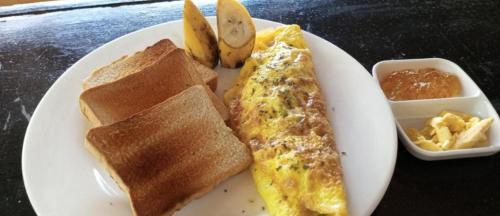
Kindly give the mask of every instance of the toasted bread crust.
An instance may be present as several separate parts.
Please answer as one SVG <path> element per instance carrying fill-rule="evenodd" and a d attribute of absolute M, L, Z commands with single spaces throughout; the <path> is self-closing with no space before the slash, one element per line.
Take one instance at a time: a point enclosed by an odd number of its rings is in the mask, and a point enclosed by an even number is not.
<path fill-rule="evenodd" d="M 251 162 L 250 150 L 234 136 L 231 129 L 227 127 L 210 100 L 207 88 L 200 85 L 196 85 L 165 101 L 132 116 L 126 120 L 109 125 L 92 129 L 88 133 L 86 139 L 86 146 L 93 155 L 99 159 L 124 191 L 128 192 L 131 201 L 134 214 L 138 216 L 147 216 L 170 215 L 193 199 L 201 196 L 225 179 L 245 169 Z"/>
<path fill-rule="evenodd" d="M 135 54 L 128 56 L 124 56 L 110 64 L 100 68 L 92 72 L 90 76 L 84 80 L 83 85 L 83 89 L 88 89 L 96 86 L 115 81 L 131 74 L 138 72 L 156 62 L 162 55 L 170 52 L 176 48 L 176 47 L 172 41 L 168 39 L 164 39 L 159 41 L 153 45 L 148 47 L 143 51 L 136 52 Z"/>
<path fill-rule="evenodd" d="M 134 114 L 151 107 L 181 92 L 191 86 L 200 84 L 205 86 L 197 71 L 185 53 L 183 49 L 175 49 L 153 64 L 140 71 L 110 83 L 101 85 L 85 90 L 80 97 L 80 105 L 82 113 L 86 116 L 93 126 L 107 125 L 115 122 L 123 120 Z M 219 99 L 210 90 L 209 94 L 213 102 L 224 119 L 228 119 L 228 112 L 221 100 Z"/>
<path fill-rule="evenodd" d="M 104 84 L 112 82 L 142 70 L 154 64 L 161 59 L 162 55 L 166 55 L 177 48 L 171 40 L 167 39 L 163 39 L 141 51 L 140 51 L 128 56 L 124 56 L 110 64 L 102 67 L 92 72 L 91 75 L 84 80 L 83 85 L 84 90 Z M 196 68 L 199 72 L 203 81 L 215 92 L 217 85 L 217 73 L 211 69 L 202 65 L 198 62 L 191 59 L 191 60 L 196 66 Z"/>
<path fill-rule="evenodd" d="M 218 75 L 214 70 L 202 64 L 195 60 L 192 61 L 204 82 L 205 83 L 209 86 L 212 91 L 216 91 L 217 87 L 217 83 Z"/>

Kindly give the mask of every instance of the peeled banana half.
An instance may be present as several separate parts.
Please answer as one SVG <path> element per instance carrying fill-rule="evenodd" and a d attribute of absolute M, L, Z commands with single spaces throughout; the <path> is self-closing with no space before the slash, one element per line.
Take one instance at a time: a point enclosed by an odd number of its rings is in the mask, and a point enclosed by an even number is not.
<path fill-rule="evenodd" d="M 237 0 L 218 0 L 216 13 L 217 17 L 218 37 L 218 46 L 220 53 L 221 64 L 223 67 L 234 68 L 242 66 L 246 58 L 248 58 L 252 52 L 254 46 L 256 30 L 250 14 L 242 4 Z"/>

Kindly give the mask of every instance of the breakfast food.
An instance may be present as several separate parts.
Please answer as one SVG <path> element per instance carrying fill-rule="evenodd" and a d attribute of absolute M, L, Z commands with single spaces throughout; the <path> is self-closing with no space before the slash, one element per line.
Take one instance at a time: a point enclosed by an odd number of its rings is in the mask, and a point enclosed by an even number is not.
<path fill-rule="evenodd" d="M 177 49 L 163 56 L 158 61 L 139 72 L 134 73 L 116 81 L 85 90 L 80 97 L 80 107 L 82 112 L 94 127 L 109 124 L 123 120 L 134 114 L 151 107 L 181 92 L 192 85 L 204 84 L 195 68 L 191 63 L 188 57 L 182 49 Z M 214 104 L 224 119 L 228 118 L 227 109 L 219 98 L 210 90 L 209 94 Z"/>
<path fill-rule="evenodd" d="M 142 51 L 141 51 L 129 56 L 124 56 L 110 64 L 93 71 L 91 75 L 83 81 L 83 86 L 84 90 L 104 84 L 112 82 L 134 73 L 141 71 L 145 68 L 155 64 L 158 60 L 162 59 L 162 56 L 167 54 L 177 48 L 172 41 L 168 39 L 163 39 Z M 201 64 L 196 61 L 192 61 L 202 78 L 204 82 L 208 84 L 213 91 L 215 91 L 217 84 L 217 73 L 211 69 Z"/>
<path fill-rule="evenodd" d="M 201 196 L 225 179 L 246 169 L 251 162 L 250 150 L 234 136 L 231 129 L 227 127 L 214 106 L 209 96 L 207 88 L 200 85 L 195 85 L 153 107 L 142 111 L 125 120 L 106 126 L 91 129 L 86 136 L 85 146 L 102 164 L 108 171 L 123 191 L 127 193 L 135 216 L 149 216 L 170 215 L 185 205 L 191 200 Z"/>
<path fill-rule="evenodd" d="M 237 0 L 218 0 L 216 13 L 217 15 L 218 40 L 218 44 L 220 52 L 221 66 L 231 68 L 241 67 L 245 61 L 245 59 L 249 57 L 253 50 L 255 39 L 255 26 L 249 13 L 243 5 Z"/>
<path fill-rule="evenodd" d="M 202 64 L 197 61 L 194 60 L 190 62 L 192 62 L 199 74 L 202 81 L 208 85 L 212 91 L 216 91 L 217 87 L 217 83 L 218 75 L 213 69 L 209 68 Z"/>
<path fill-rule="evenodd" d="M 218 40 L 206 19 L 191 0 L 186 0 L 184 6 L 184 43 L 186 50 L 179 49 L 169 40 L 163 40 L 141 52 L 120 59 L 96 71 L 85 81 L 84 90 L 80 97 L 80 109 L 95 128 L 91 129 L 86 136 L 85 146 L 104 166 L 120 187 L 129 197 L 134 215 L 141 216 L 170 215 L 193 199 L 202 196 L 223 180 L 243 170 L 253 162 L 251 171 L 258 191 L 264 199 L 271 215 L 335 215 L 339 216 L 348 215 L 340 158 L 336 148 L 333 132 L 327 117 L 324 100 L 317 82 L 311 54 L 302 35 L 300 27 L 295 24 L 261 32 L 256 36 L 255 27 L 250 14 L 238 0 L 217 0 L 217 14 Z M 217 65 L 220 57 L 222 66 L 232 68 L 243 66 L 236 84 L 225 93 L 225 102 L 230 106 L 231 124 L 239 139 L 233 133 L 223 122 L 230 117 L 227 108 L 206 85 L 216 86 L 217 73 L 210 69 Z"/>
<path fill-rule="evenodd" d="M 311 52 L 307 47 L 299 26 L 295 25 L 287 25 L 258 33 L 253 53 L 246 61 L 235 84 L 226 92 L 224 99 L 230 110 L 231 125 L 242 141 L 251 147 L 254 161 L 251 170 L 257 188 L 264 200 L 271 215 L 348 215 L 340 159 L 336 147 L 332 129 L 328 121 L 324 101 L 315 75 Z"/>
<path fill-rule="evenodd" d="M 184 32 L 184 43 L 186 51 L 192 58 L 198 61 L 207 67 L 214 68 L 217 64 L 219 60 L 219 52 L 216 38 L 213 30 L 210 25 L 201 12 L 193 3 L 191 0 L 185 0 L 184 8 L 183 12 Z"/>
<path fill-rule="evenodd" d="M 425 69 L 414 70 L 408 69 L 399 71 L 395 71 L 390 74 L 381 81 L 381 87 L 388 99 L 397 101 L 398 100 L 407 100 L 424 99 L 443 98 L 461 96 L 462 88 L 460 81 L 457 76 L 444 72 L 434 68 L 423 68 Z"/>
<path fill-rule="evenodd" d="M 487 118 L 482 120 L 478 117 L 463 113 L 450 111 L 442 111 L 439 115 L 428 120 L 424 128 L 420 131 L 414 128 L 408 128 L 406 131 L 410 139 L 418 146 L 426 150 L 433 151 L 441 151 L 455 149 L 461 149 L 479 147 L 485 146 L 487 142 L 487 132 L 493 122 L 493 118 Z"/>
<path fill-rule="evenodd" d="M 114 81 L 129 75 L 140 71 L 144 68 L 152 64 L 157 61 L 162 54 L 167 53 L 171 51 L 177 47 L 168 39 L 163 39 L 151 46 L 146 48 L 145 50 L 141 51 L 129 56 L 124 56 L 110 64 L 93 71 L 91 75 L 84 80 L 83 84 L 83 88 L 88 89 L 100 85 Z"/>

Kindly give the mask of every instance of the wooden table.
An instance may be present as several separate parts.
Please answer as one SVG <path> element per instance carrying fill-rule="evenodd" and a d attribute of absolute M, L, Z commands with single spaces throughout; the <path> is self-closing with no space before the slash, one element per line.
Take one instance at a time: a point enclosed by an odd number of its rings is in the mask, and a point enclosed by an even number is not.
<path fill-rule="evenodd" d="M 26 195 L 21 174 L 21 153 L 24 134 L 32 113 L 43 95 L 62 73 L 80 58 L 106 42 L 133 31 L 149 26 L 181 18 L 182 2 L 170 2 L 130 0 L 126 1 L 115 1 L 57 4 L 52 3 L 0 8 L 0 215 L 35 215 Z M 421 1 L 417 0 L 395 1 L 336 0 L 332 1 L 318 0 L 278 1 L 257 0 L 244 2 L 253 16 L 284 23 L 298 23 L 304 29 L 330 41 L 346 51 L 360 62 L 370 71 L 373 64 L 380 60 L 391 59 L 431 57 L 441 57 L 454 61 L 463 68 L 487 95 L 498 111 L 500 108 L 500 1 L 492 0 Z M 480 158 L 433 162 L 422 161 L 412 156 L 400 145 L 396 167 L 392 181 L 382 201 L 373 214 L 378 215 L 500 215 L 500 155 Z M 214 16 L 214 3 L 198 2 L 205 14 Z"/>

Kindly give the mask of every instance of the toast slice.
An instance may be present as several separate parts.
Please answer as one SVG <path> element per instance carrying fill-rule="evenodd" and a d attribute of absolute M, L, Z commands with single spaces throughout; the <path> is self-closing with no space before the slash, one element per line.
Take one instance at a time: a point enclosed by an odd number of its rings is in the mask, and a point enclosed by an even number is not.
<path fill-rule="evenodd" d="M 84 80 L 83 85 L 84 90 L 120 79 L 131 74 L 141 71 L 145 68 L 154 64 L 164 55 L 165 55 L 177 48 L 171 40 L 167 39 L 162 39 L 153 45 L 145 49 L 130 56 L 124 56 L 111 64 L 100 68 L 92 72 L 91 75 Z M 218 74 L 213 70 L 194 60 L 191 60 L 195 65 L 200 74 L 203 81 L 210 86 L 210 87 L 215 92 L 217 85 L 217 80 Z"/>
<path fill-rule="evenodd" d="M 143 69 L 142 71 L 134 73 L 110 83 L 103 84 L 86 90 L 80 95 L 80 109 L 93 126 L 98 126 L 110 124 L 127 118 L 134 114 L 151 107 L 181 92 L 191 86 L 199 84 L 207 87 L 201 79 L 199 74 L 193 65 L 189 57 L 185 54 L 184 50 L 178 48 L 165 55 L 155 63 Z M 210 98 L 225 121 L 229 118 L 227 109 L 221 100 L 211 91 L 209 91 Z"/>
<path fill-rule="evenodd" d="M 148 216 L 171 215 L 190 201 L 203 195 L 225 179 L 240 172 L 249 166 L 251 162 L 250 150 L 234 136 L 231 129 L 227 127 L 215 108 L 208 94 L 209 90 L 199 85 L 195 85 L 151 108 L 143 111 L 125 120 L 106 126 L 91 129 L 86 136 L 85 146 L 104 166 L 123 191 L 127 193 L 130 199 L 133 212 L 137 216 Z"/>
<path fill-rule="evenodd" d="M 206 66 L 195 60 L 190 57 L 192 60 L 193 65 L 195 66 L 201 77 L 204 83 L 205 83 L 209 86 L 211 90 L 215 92 L 216 91 L 218 82 L 217 83 L 218 77 L 218 73 L 214 71 L 214 70 Z"/>

